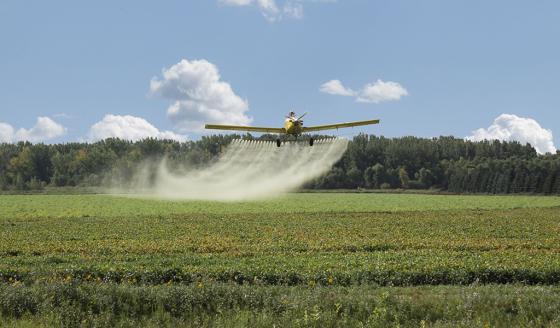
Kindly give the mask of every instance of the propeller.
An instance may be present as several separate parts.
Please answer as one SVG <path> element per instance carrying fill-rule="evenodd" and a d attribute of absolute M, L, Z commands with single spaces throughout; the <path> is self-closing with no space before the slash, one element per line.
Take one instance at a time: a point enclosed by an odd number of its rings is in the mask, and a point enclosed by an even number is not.
<path fill-rule="evenodd" d="M 298 121 L 300 121 L 307 113 L 306 111 L 305 113 L 298 117 L 297 120 Z"/>

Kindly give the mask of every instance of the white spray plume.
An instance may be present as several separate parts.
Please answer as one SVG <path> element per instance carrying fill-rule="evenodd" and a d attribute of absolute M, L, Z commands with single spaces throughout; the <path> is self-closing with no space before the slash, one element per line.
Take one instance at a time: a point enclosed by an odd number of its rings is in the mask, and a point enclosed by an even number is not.
<path fill-rule="evenodd" d="M 182 174 L 169 171 L 164 159 L 159 165 L 154 179 L 148 182 L 150 174 L 145 169 L 137 175 L 135 190 L 141 195 L 169 199 L 189 199 L 231 201 L 261 199 L 274 197 L 299 188 L 305 183 L 324 174 L 341 158 L 347 147 L 348 141 L 342 138 L 319 140 L 311 147 L 305 143 L 287 143 L 278 148 L 274 142 L 264 141 L 233 140 L 217 161 L 205 168 L 193 170 L 187 170 Z"/>

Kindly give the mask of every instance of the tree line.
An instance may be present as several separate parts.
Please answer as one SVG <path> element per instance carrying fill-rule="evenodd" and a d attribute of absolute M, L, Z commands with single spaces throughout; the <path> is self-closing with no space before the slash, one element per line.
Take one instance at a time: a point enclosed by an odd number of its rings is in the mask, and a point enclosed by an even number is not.
<path fill-rule="evenodd" d="M 461 193 L 527 193 L 560 194 L 560 151 L 555 154 L 540 155 L 528 144 L 524 145 L 515 141 L 485 141 L 475 142 L 448 136 L 429 139 L 414 137 L 386 138 L 381 136 L 361 134 L 350 140 L 347 150 L 341 159 L 323 176 L 307 183 L 304 187 L 310 189 L 353 189 L 357 188 L 374 189 L 433 189 Z M 200 140 L 183 142 L 168 140 L 146 139 L 135 142 L 111 138 L 94 143 L 35 144 L 25 142 L 0 144 L 0 190 L 34 190 L 46 187 L 79 186 L 100 186 L 117 176 L 125 180 L 132 177 L 139 163 L 145 160 L 166 157 L 170 166 L 183 166 L 200 167 L 206 165 L 216 158 L 234 138 L 270 140 L 275 136 L 265 135 L 257 138 L 247 135 L 224 135 L 204 136 Z"/>

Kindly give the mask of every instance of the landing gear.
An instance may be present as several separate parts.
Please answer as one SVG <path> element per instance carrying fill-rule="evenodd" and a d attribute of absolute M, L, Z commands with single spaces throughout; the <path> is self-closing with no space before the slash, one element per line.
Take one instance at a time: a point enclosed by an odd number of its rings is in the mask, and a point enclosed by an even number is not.
<path fill-rule="evenodd" d="M 282 146 L 281 145 L 281 140 L 278 138 L 276 141 L 277 148 L 278 147 Z"/>
<path fill-rule="evenodd" d="M 315 139 L 311 138 L 309 140 L 309 145 L 312 146 L 313 146 L 314 142 L 314 140 Z"/>

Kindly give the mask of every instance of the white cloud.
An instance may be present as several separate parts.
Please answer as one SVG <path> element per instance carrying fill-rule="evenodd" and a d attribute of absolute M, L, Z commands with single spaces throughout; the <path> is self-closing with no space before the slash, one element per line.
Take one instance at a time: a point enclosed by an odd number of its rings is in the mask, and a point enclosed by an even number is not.
<path fill-rule="evenodd" d="M 332 95 L 351 96 L 355 96 L 357 102 L 378 103 L 388 101 L 398 100 L 402 97 L 408 95 L 407 90 L 398 83 L 390 81 L 386 82 L 378 80 L 374 83 L 367 84 L 358 92 L 344 86 L 340 80 L 330 80 L 320 86 L 319 90 L 324 93 L 327 93 Z"/>
<path fill-rule="evenodd" d="M 342 84 L 340 80 L 331 80 L 321 85 L 319 90 L 324 93 L 327 93 L 333 95 L 349 96 L 353 96 L 357 93 L 351 89 L 347 88 Z"/>
<path fill-rule="evenodd" d="M 0 143 L 5 142 L 5 143 L 9 143 L 13 141 L 14 137 L 14 130 L 12 126 L 8 124 L 0 122 Z"/>
<path fill-rule="evenodd" d="M 511 114 L 500 114 L 487 129 L 482 128 L 472 131 L 473 135 L 465 138 L 472 141 L 491 140 L 518 141 L 522 143 L 528 143 L 532 145 L 540 155 L 548 152 L 555 153 L 556 149 L 554 145 L 552 131 L 541 127 L 539 123 L 534 119 L 521 117 Z"/>
<path fill-rule="evenodd" d="M 168 139 L 180 141 L 186 141 L 186 136 L 176 134 L 170 131 L 161 131 L 144 119 L 143 118 L 126 115 L 122 116 L 118 115 L 106 114 L 102 120 L 91 126 L 89 133 L 89 138 L 91 141 L 95 141 L 113 137 L 133 141 L 141 140 L 147 138 Z"/>
<path fill-rule="evenodd" d="M 62 135 L 66 133 L 66 128 L 60 124 L 47 117 L 37 117 L 37 123 L 31 129 L 27 129 L 21 128 L 15 132 L 15 140 L 24 140 L 32 142 L 38 142 L 55 138 Z"/>
<path fill-rule="evenodd" d="M 64 135 L 66 132 L 66 128 L 60 124 L 47 117 L 38 117 L 35 125 L 29 129 L 21 128 L 16 131 L 10 124 L 0 122 L 0 142 L 16 142 L 20 141 L 39 142 L 43 142 Z"/>
<path fill-rule="evenodd" d="M 270 21 L 275 21 L 280 19 L 281 17 L 281 13 L 275 1 L 273 0 L 256 0 L 257 4 L 261 11 L 261 12 L 266 19 Z"/>
<path fill-rule="evenodd" d="M 385 82 L 381 80 L 377 80 L 375 83 L 371 83 L 366 85 L 360 92 L 356 101 L 360 102 L 377 103 L 386 101 L 399 100 L 403 96 L 409 95 L 408 94 L 407 90 L 398 83 L 389 81 Z"/>
<path fill-rule="evenodd" d="M 178 63 L 162 71 L 163 79 L 153 78 L 150 84 L 150 93 L 174 101 L 167 110 L 167 115 L 181 132 L 202 132 L 205 123 L 213 123 L 247 125 L 253 120 L 245 114 L 249 107 L 247 102 L 234 93 L 229 83 L 222 81 L 217 67 L 206 60 L 194 60 L 190 61 L 183 59 Z"/>
<path fill-rule="evenodd" d="M 281 20 L 285 16 L 298 19 L 303 18 L 303 2 L 328 3 L 336 2 L 336 0 L 288 0 L 283 2 L 283 5 L 279 6 L 276 0 L 218 0 L 219 3 L 231 6 L 254 6 L 258 8 L 263 16 L 269 21 L 273 22 Z"/>

